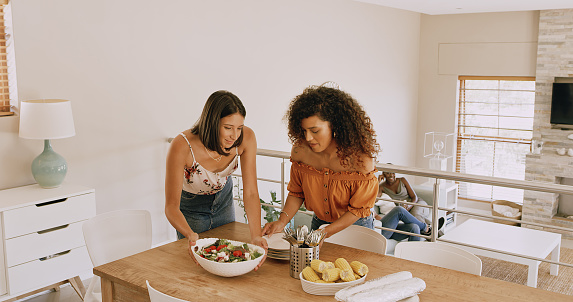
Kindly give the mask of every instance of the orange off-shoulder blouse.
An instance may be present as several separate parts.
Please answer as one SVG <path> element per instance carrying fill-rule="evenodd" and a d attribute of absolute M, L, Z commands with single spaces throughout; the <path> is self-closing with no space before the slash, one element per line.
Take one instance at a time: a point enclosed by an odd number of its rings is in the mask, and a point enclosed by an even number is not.
<path fill-rule="evenodd" d="M 376 200 L 378 189 L 378 181 L 375 174 L 376 169 L 366 174 L 359 172 L 334 172 L 327 168 L 318 170 L 309 165 L 300 162 L 296 162 L 291 159 L 292 164 L 290 174 L 290 180 L 287 189 L 290 195 L 304 199 L 305 207 L 309 210 L 313 211 L 318 218 L 325 221 L 333 222 L 348 211 L 360 218 L 364 218 L 369 216 Z"/>

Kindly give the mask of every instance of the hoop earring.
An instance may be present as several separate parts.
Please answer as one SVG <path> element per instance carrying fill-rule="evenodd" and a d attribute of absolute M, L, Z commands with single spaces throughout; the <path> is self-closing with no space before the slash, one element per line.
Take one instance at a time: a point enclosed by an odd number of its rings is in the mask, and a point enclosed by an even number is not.
<path fill-rule="evenodd" d="M 336 137 L 336 133 L 334 131 L 333 136 L 334 137 Z"/>

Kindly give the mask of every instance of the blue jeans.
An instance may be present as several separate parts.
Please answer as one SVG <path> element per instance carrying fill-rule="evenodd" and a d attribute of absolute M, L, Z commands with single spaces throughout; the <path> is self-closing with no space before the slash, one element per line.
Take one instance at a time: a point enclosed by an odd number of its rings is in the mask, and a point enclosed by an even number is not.
<path fill-rule="evenodd" d="M 382 225 L 384 227 L 390 228 L 402 231 L 405 231 L 413 233 L 420 234 L 420 230 L 425 230 L 427 226 L 426 224 L 420 221 L 402 206 L 396 206 L 381 219 Z M 388 239 L 394 239 L 400 241 L 407 238 L 411 241 L 419 241 L 422 239 L 420 237 L 407 235 L 386 230 L 382 230 L 382 235 Z M 401 220 L 404 224 L 398 224 Z"/>
<path fill-rule="evenodd" d="M 199 195 L 182 191 L 180 203 L 180 209 L 192 230 L 197 233 L 200 233 L 234 221 L 235 221 L 235 213 L 232 192 L 233 186 L 232 177 L 228 177 L 227 182 L 222 190 L 212 195 Z M 177 232 L 178 239 L 184 238 L 183 234 Z"/>
<path fill-rule="evenodd" d="M 370 216 L 363 218 L 359 218 L 354 224 L 354 225 L 358 225 L 366 227 L 373 229 L 374 227 L 373 221 L 374 221 L 372 213 Z M 313 215 L 311 226 L 311 230 L 315 230 L 319 228 L 321 225 L 325 224 L 329 224 L 332 222 L 328 222 L 320 219 L 315 215 Z"/>

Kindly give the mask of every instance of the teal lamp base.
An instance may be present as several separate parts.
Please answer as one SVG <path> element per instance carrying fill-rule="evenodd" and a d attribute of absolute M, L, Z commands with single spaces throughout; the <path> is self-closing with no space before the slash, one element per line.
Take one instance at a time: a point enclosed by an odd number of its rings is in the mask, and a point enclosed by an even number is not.
<path fill-rule="evenodd" d="M 52 149 L 49 138 L 44 141 L 44 149 L 42 153 L 33 160 L 31 168 L 33 176 L 37 183 L 44 188 L 55 188 L 61 185 L 67 173 L 67 164 L 64 158 Z"/>

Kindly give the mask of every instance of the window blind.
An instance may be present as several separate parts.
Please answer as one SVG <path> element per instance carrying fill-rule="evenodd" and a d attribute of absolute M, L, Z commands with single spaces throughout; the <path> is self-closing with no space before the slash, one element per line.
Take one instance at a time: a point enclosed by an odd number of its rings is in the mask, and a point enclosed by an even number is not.
<path fill-rule="evenodd" d="M 457 136 L 456 171 L 463 173 L 521 180 L 525 180 L 525 155 L 530 152 L 533 129 L 533 124 L 535 93 L 535 77 L 477 77 L 459 76 L 459 98 Z M 459 196 L 463 198 L 488 201 L 500 199 L 523 203 L 523 190 L 478 184 L 460 183 L 459 188 Z"/>
<path fill-rule="evenodd" d="M 6 34 L 6 20 L 5 16 L 6 10 L 6 5 L 8 4 L 8 0 L 0 0 L 0 116 L 11 115 L 14 113 L 10 111 L 10 89 L 8 71 L 8 62 L 7 49 L 8 41 L 11 37 Z"/>

